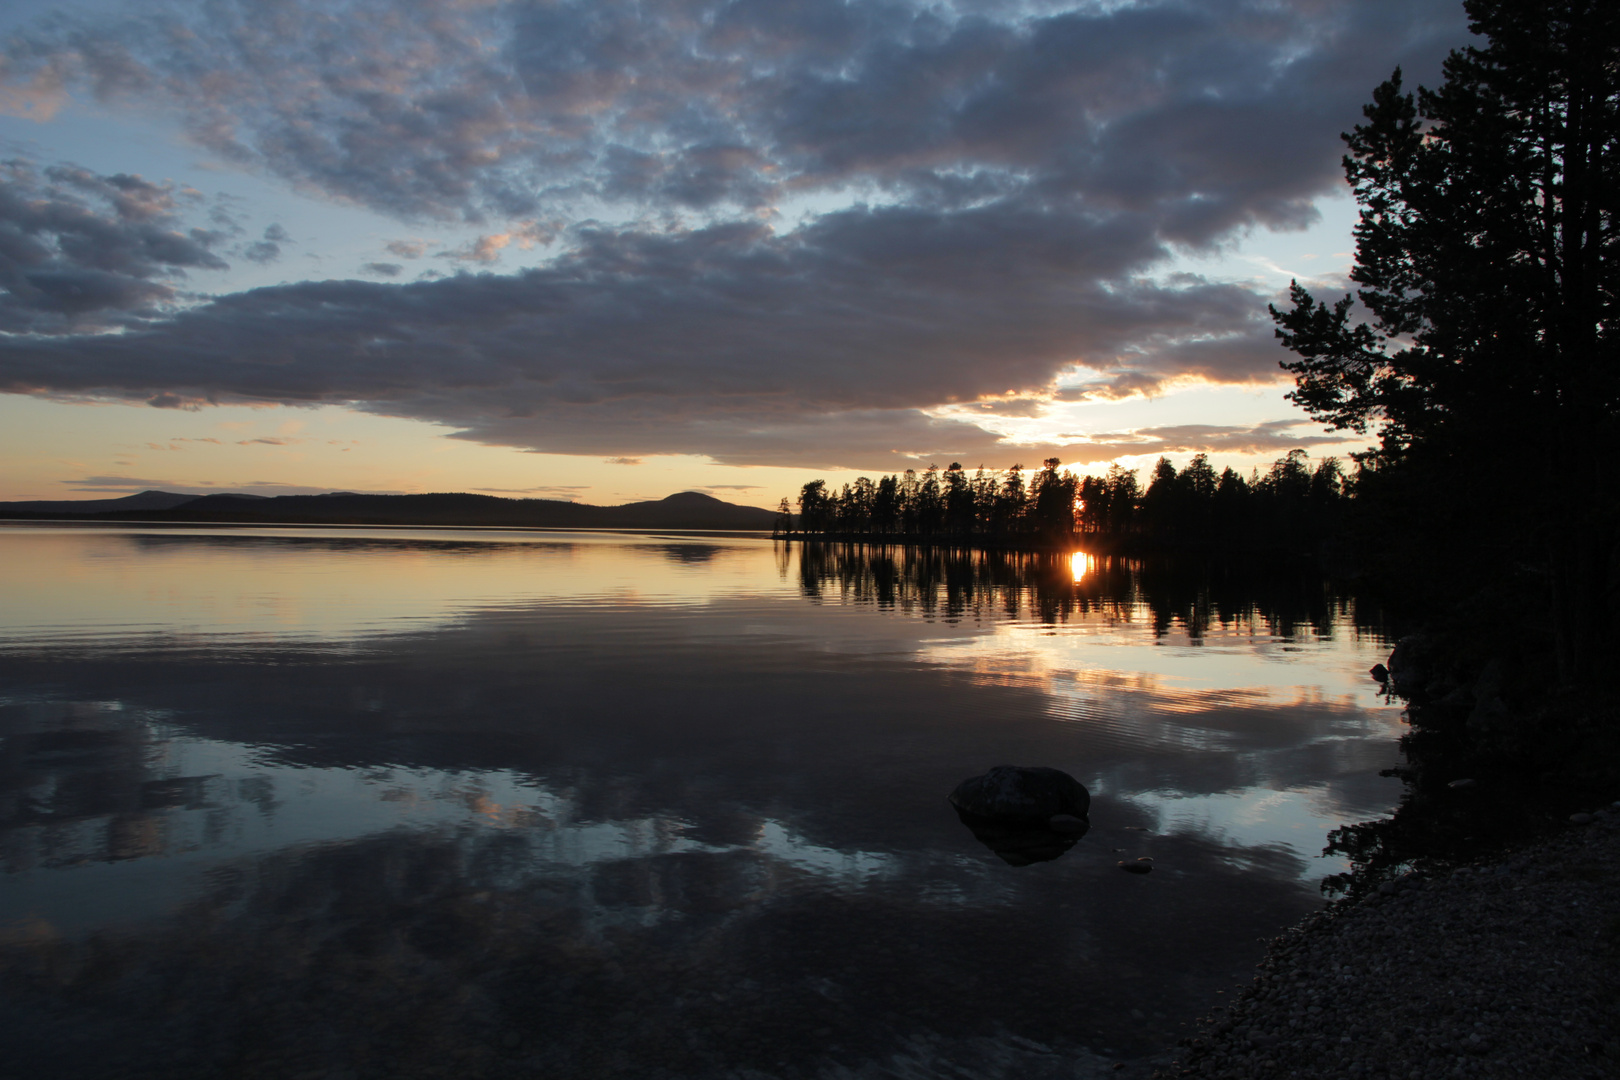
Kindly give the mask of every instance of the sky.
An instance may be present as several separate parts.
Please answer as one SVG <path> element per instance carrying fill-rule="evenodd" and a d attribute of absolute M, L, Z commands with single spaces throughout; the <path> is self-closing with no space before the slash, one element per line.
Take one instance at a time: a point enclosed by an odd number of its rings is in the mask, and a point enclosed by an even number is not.
<path fill-rule="evenodd" d="M 1363 443 L 1314 424 L 1284 397 L 1290 386 L 1266 310 L 1296 277 L 1322 297 L 1345 291 L 1356 211 L 1341 177 L 1342 133 L 1397 64 L 1410 83 L 1437 84 L 1444 55 L 1468 39 L 1456 0 L 1184 0 L 1170 3 L 852 0 L 188 0 L 67 4 L 12 0 L 0 10 L 0 499 L 104 498 L 139 491 L 474 491 L 612 504 L 691 490 L 767 507 L 815 477 L 837 482 L 956 461 L 995 470 L 1056 456 L 1082 473 L 1203 454 L 1246 472 L 1295 448 L 1340 457 Z"/>

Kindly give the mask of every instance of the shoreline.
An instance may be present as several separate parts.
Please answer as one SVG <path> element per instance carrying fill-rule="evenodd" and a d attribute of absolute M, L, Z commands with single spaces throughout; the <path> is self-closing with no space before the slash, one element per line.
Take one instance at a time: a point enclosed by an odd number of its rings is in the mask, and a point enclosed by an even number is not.
<path fill-rule="evenodd" d="M 1419 1080 L 1441 1077 L 1540 1077 L 1570 1080 L 1620 1076 L 1620 801 L 1542 838 L 1473 865 L 1423 865 L 1358 898 L 1336 900 L 1272 940 L 1254 979 L 1235 994 L 1229 1007 L 1214 1007 L 1175 1053 L 1155 1057 L 1153 1078 Z"/>

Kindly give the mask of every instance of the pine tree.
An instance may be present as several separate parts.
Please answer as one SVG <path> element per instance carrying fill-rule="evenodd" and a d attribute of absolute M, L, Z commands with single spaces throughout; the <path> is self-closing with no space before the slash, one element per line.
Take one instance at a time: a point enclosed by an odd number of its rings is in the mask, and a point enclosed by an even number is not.
<path fill-rule="evenodd" d="M 1360 289 L 1328 306 L 1294 283 L 1290 311 L 1272 310 L 1283 341 L 1299 358 L 1283 365 L 1297 376 L 1293 400 L 1335 428 L 1378 432 L 1379 446 L 1361 496 L 1398 500 L 1412 543 L 1414 579 L 1446 582 L 1453 593 L 1505 561 L 1534 557 L 1544 575 L 1560 674 L 1568 680 L 1590 679 L 1607 656 L 1608 614 L 1616 595 L 1617 488 L 1608 456 L 1620 433 L 1620 273 L 1617 269 L 1616 203 L 1620 200 L 1620 5 L 1608 0 L 1467 0 L 1472 29 L 1486 43 L 1451 53 L 1440 89 L 1406 93 L 1398 68 L 1364 110 L 1367 121 L 1348 134 L 1345 170 L 1361 208 L 1353 279 Z M 1459 559 L 1457 541 L 1464 540 L 1479 557 Z M 1512 514 L 1505 513 L 1504 488 L 1513 493 Z"/>

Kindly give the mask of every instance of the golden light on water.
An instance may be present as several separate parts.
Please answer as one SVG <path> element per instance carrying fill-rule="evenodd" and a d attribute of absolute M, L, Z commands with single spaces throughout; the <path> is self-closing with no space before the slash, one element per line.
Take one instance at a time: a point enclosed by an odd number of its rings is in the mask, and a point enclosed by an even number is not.
<path fill-rule="evenodd" d="M 1071 556 L 1071 566 L 1073 581 L 1079 583 L 1094 567 L 1094 557 L 1090 554 L 1076 551 Z"/>

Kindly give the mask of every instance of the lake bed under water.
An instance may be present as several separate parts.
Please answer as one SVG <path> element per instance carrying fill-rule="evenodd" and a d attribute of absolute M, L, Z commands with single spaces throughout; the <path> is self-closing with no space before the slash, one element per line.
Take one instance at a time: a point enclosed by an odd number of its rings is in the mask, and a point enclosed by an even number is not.
<path fill-rule="evenodd" d="M 1378 771 L 1396 762 L 1401 713 L 1365 674 L 1388 646 L 1317 578 L 1300 569 L 1149 565 L 1097 558 L 804 547 L 758 538 L 429 530 L 14 526 L 0 529 L 0 1020 L 9 1066 L 31 1076 L 1020 1076 L 1130 1075 L 1252 969 L 1268 938 L 1318 905 L 1328 830 L 1387 812 L 1401 792 Z M 1091 831 L 1059 859 L 1014 868 L 979 843 L 944 800 L 958 781 L 1004 763 L 1061 767 L 1092 791 Z M 1151 875 L 1122 874 L 1117 863 L 1146 856 Z"/>

